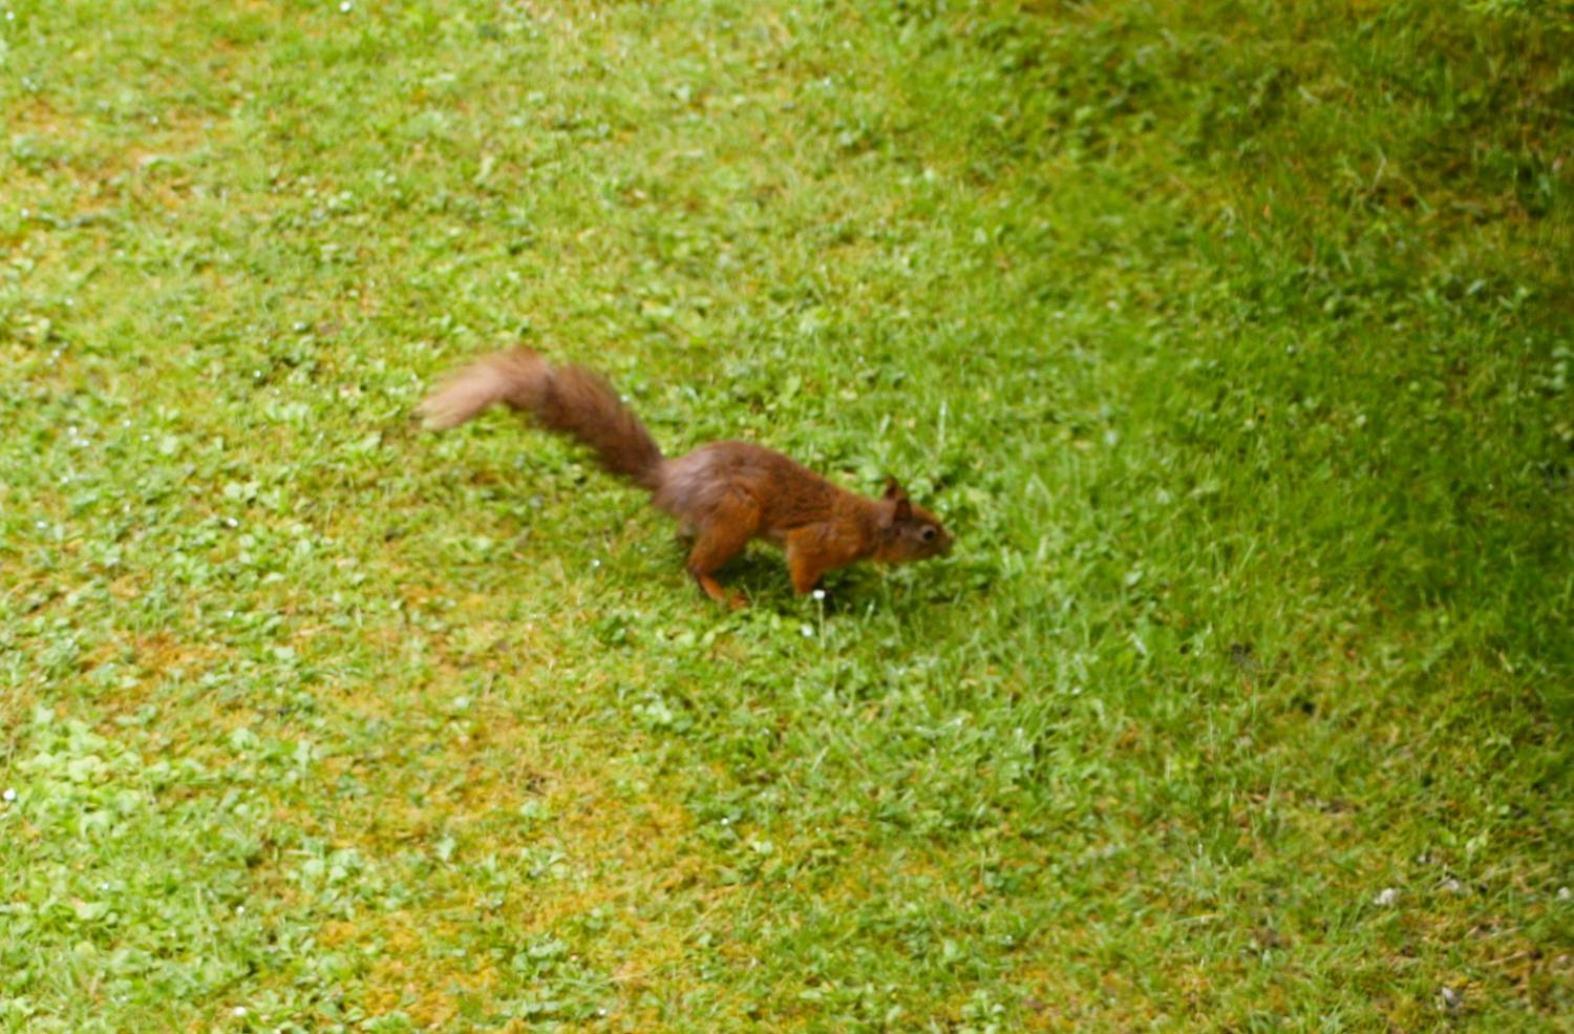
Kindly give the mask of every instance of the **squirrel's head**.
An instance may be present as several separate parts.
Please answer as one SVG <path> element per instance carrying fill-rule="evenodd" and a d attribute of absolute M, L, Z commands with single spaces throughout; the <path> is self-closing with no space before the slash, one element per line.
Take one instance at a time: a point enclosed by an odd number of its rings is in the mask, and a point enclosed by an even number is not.
<path fill-rule="evenodd" d="M 883 537 L 875 556 L 877 560 L 888 563 L 908 563 L 950 553 L 953 539 L 934 514 L 912 503 L 904 490 L 894 478 L 888 478 L 885 491 L 880 502 L 880 515 Z"/>

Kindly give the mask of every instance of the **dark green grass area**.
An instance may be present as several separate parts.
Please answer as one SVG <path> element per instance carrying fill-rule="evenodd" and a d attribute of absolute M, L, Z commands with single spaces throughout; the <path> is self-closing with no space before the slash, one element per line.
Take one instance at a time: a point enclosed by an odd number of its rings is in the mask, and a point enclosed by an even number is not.
<path fill-rule="evenodd" d="M 1574 22 L 1560 3 L 741 4 L 0 2 L 0 1023 L 9 1030 L 474 1030 L 1562 1029 L 1574 1004 L 1570 782 L 1574 285 Z M 417 433 L 410 410 L 443 369 L 519 340 L 607 371 L 672 452 L 721 436 L 760 440 L 867 492 L 895 473 L 957 533 L 954 556 L 914 568 L 836 574 L 826 600 L 794 599 L 779 558 L 762 548 L 726 573 L 754 602 L 739 615 L 709 605 L 684 575 L 670 524 L 564 444 L 500 415 L 442 437 Z"/>

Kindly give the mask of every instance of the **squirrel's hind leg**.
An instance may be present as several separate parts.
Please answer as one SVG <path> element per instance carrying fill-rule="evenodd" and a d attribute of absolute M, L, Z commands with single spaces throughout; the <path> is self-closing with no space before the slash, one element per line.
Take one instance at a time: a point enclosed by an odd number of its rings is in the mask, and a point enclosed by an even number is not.
<path fill-rule="evenodd" d="M 695 529 L 695 540 L 686 565 L 688 571 L 705 593 L 713 599 L 728 604 L 736 609 L 748 605 L 741 593 L 729 593 L 714 579 L 714 573 L 744 549 L 756 530 L 759 518 L 758 509 L 752 506 L 735 503 L 720 508 L 709 516 L 703 527 Z"/>

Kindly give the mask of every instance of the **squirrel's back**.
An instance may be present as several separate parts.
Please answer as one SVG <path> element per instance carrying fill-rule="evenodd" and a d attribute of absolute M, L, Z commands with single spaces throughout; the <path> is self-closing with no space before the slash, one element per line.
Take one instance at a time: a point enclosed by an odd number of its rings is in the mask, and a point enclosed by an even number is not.
<path fill-rule="evenodd" d="M 822 517 L 832 511 L 845 493 L 816 473 L 804 467 L 780 452 L 752 443 L 727 440 L 704 445 L 683 456 L 663 461 L 661 485 L 653 498 L 654 505 L 688 522 L 704 524 L 705 516 L 731 504 L 746 501 L 765 527 L 790 527 Z"/>

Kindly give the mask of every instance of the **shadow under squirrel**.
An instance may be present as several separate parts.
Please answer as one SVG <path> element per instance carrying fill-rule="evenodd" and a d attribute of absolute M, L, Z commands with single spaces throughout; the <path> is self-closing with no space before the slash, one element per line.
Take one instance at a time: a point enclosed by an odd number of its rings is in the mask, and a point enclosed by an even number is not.
<path fill-rule="evenodd" d="M 601 376 L 578 365 L 551 365 L 535 351 L 520 347 L 486 356 L 459 370 L 423 401 L 418 410 L 427 429 L 442 430 L 462 424 L 498 403 L 530 412 L 543 427 L 576 438 L 594 452 L 601 466 L 653 493 L 653 504 L 680 520 L 680 533 L 694 540 L 686 568 L 709 597 L 739 607 L 746 605 L 741 595 L 726 593 L 713 574 L 756 537 L 784 547 L 794 590 L 802 595 L 813 589 L 824 573 L 867 558 L 886 563 L 913 562 L 949 552 L 953 540 L 933 514 L 912 502 L 894 479 L 889 479 L 882 499 L 871 499 L 843 489 L 775 451 L 745 442 L 723 441 L 704 445 L 679 458 L 665 459 L 646 429 Z"/>

